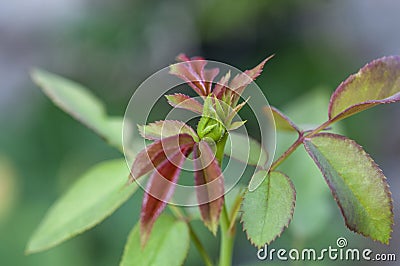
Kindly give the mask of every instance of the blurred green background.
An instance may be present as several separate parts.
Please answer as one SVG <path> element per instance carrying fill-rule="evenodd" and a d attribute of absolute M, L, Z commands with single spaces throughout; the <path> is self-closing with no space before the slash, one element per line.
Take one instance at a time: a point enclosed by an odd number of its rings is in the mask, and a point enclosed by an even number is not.
<path fill-rule="evenodd" d="M 310 1 L 268 0 L 139 1 L 49 0 L 17 0 L 0 2 L 0 259 L 0 265 L 99 265 L 117 265 L 128 233 L 138 218 L 142 192 L 138 193 L 111 217 L 92 230 L 51 250 L 38 254 L 24 256 L 24 250 L 29 237 L 51 204 L 87 169 L 95 163 L 121 155 L 107 146 L 94 134 L 55 107 L 29 79 L 29 69 L 37 66 L 70 78 L 84 84 L 105 101 L 111 114 L 122 115 L 132 93 L 141 82 L 154 72 L 174 62 L 175 56 L 181 52 L 227 63 L 244 70 L 254 66 L 270 54 L 275 54 L 256 83 L 263 89 L 271 104 L 286 110 L 298 123 L 314 123 L 326 119 L 326 109 L 330 94 L 342 80 L 371 60 L 385 55 L 400 54 L 399 16 L 400 2 L 393 0 Z M 378 107 L 348 119 L 341 124 L 339 129 L 365 147 L 385 172 L 394 197 L 395 226 L 390 246 L 385 246 L 356 235 L 345 228 L 343 218 L 320 174 L 305 156 L 302 147 L 283 167 L 292 178 L 297 190 L 297 206 L 292 224 L 270 248 L 322 248 L 334 246 L 338 237 L 347 237 L 350 247 L 370 248 L 377 252 L 396 253 L 399 261 L 400 230 L 399 226 L 400 148 L 400 105 Z M 257 265 L 256 249 L 249 244 L 239 226 L 234 258 L 235 265 Z M 201 225 L 196 223 L 210 253 L 216 258 L 219 244 Z M 202 265 L 197 251 L 192 246 L 186 265 Z M 290 136 L 280 135 L 278 151 L 289 142 Z M 380 265 L 399 265 L 394 262 Z"/>

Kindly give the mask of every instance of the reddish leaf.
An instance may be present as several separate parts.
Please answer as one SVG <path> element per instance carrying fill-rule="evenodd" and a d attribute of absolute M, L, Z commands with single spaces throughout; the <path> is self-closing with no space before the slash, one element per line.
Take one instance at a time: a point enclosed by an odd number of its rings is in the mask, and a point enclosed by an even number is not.
<path fill-rule="evenodd" d="M 332 121 L 337 121 L 377 105 L 396 102 L 400 101 L 400 56 L 392 56 L 388 57 L 384 57 L 373 61 L 366 65 L 357 73 L 351 76 L 343 82 L 340 85 L 333 94 L 330 100 L 329 109 L 329 119 Z"/>
<path fill-rule="evenodd" d="M 187 134 L 181 134 L 158 140 L 148 146 L 144 149 L 137 155 L 135 160 L 132 166 L 130 176 L 130 183 L 147 173 L 156 168 L 161 164 L 167 159 L 167 154 L 171 159 L 171 154 L 174 154 L 180 150 L 180 149 L 193 146 L 195 142 L 191 136 Z"/>
<path fill-rule="evenodd" d="M 273 55 L 264 60 L 258 65 L 254 68 L 250 70 L 247 70 L 243 73 L 236 75 L 231 82 L 229 87 L 234 91 L 240 96 L 246 87 L 254 80 L 260 75 L 266 62 L 271 59 Z"/>
<path fill-rule="evenodd" d="M 212 69 L 208 69 L 204 70 L 204 80 L 207 92 L 207 95 L 211 93 L 212 85 L 213 85 L 213 81 L 218 74 L 219 73 L 219 69 L 218 68 L 214 68 Z"/>
<path fill-rule="evenodd" d="M 224 75 L 215 85 L 213 92 L 215 96 L 217 96 L 218 99 L 222 99 L 221 98 L 227 87 L 230 79 L 231 73 L 230 71 Z"/>
<path fill-rule="evenodd" d="M 162 120 L 164 121 L 159 121 L 142 126 L 138 126 L 139 131 L 143 138 L 151 140 L 156 140 L 176 135 L 183 134 L 189 134 L 196 141 L 198 141 L 198 137 L 196 132 L 189 126 L 183 122 L 174 120 Z"/>
<path fill-rule="evenodd" d="M 246 70 L 245 73 L 246 74 L 252 78 L 254 80 L 260 75 L 266 62 L 270 60 L 274 55 L 272 55 L 262 61 L 261 63 L 254 68 L 250 70 Z"/>
<path fill-rule="evenodd" d="M 219 69 L 216 68 L 207 70 L 204 69 L 207 61 L 200 57 L 196 57 L 189 59 L 185 54 L 180 54 L 176 59 L 183 62 L 175 64 L 170 67 L 170 74 L 175 75 L 185 81 L 191 87 L 201 96 L 207 96 L 211 91 L 211 87 L 214 77 L 219 73 Z"/>
<path fill-rule="evenodd" d="M 182 62 L 190 61 L 190 59 L 186 54 L 180 53 L 182 54 L 179 54 L 176 58 L 177 61 Z M 204 58 L 200 57 L 196 57 L 196 59 L 200 60 L 204 60 Z"/>
<path fill-rule="evenodd" d="M 203 105 L 194 99 L 186 95 L 179 93 L 177 93 L 173 95 L 168 95 L 164 96 L 167 98 L 169 104 L 174 107 L 184 109 L 200 114 L 202 114 L 203 106 Z"/>
<path fill-rule="evenodd" d="M 199 205 L 202 219 L 204 223 L 210 230 L 214 234 L 216 234 L 218 226 L 219 218 L 224 200 L 223 194 L 224 190 L 224 182 L 222 173 L 214 154 L 207 142 L 201 141 L 195 145 L 193 158 L 195 161 L 195 183 L 197 187 L 196 189 L 198 202 L 203 204 Z"/>
<path fill-rule="evenodd" d="M 166 206 L 167 203 L 172 196 L 180 173 L 181 168 L 187 155 L 191 152 L 192 147 L 190 146 L 181 149 L 172 156 L 171 158 L 173 162 L 167 159 L 163 163 L 159 164 L 157 168 L 150 177 L 144 197 L 142 205 L 141 218 L 141 243 L 143 247 L 147 241 L 154 223 Z"/>

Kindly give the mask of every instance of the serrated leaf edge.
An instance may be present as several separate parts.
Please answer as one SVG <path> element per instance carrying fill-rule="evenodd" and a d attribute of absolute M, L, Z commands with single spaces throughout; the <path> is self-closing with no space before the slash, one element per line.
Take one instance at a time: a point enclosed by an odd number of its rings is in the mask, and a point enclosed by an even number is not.
<path fill-rule="evenodd" d="M 329 101 L 328 114 L 329 120 L 333 122 L 343 119 L 351 115 L 352 114 L 343 115 L 352 109 L 361 106 L 370 104 L 375 106 L 381 104 L 395 103 L 400 101 L 400 92 L 397 93 L 389 97 L 383 99 L 377 100 L 372 100 L 361 102 L 357 104 L 352 105 L 347 108 L 332 118 L 332 111 L 333 105 L 335 101 L 341 93 L 347 89 L 347 85 L 351 83 L 368 68 L 369 68 L 376 64 L 381 63 L 385 60 L 396 60 L 400 61 L 400 56 L 386 56 L 374 60 L 368 63 L 361 68 L 355 73 L 351 75 L 339 85 L 332 95 Z"/>
<path fill-rule="evenodd" d="M 392 193 L 391 193 L 389 184 L 387 183 L 387 179 L 382 170 L 378 165 L 367 152 L 363 149 L 361 145 L 350 139 L 344 136 L 331 133 L 319 133 L 309 138 L 305 138 L 303 142 L 305 148 L 307 152 L 320 170 L 324 178 L 330 189 L 332 195 L 338 206 L 345 221 L 346 227 L 352 231 L 356 233 L 360 234 L 373 240 L 373 241 L 382 243 L 388 245 L 392 236 L 393 228 L 394 224 L 393 205 Z M 310 140 L 315 137 L 319 137 L 321 136 L 329 136 L 334 138 L 338 138 L 343 140 L 352 142 L 357 149 L 366 156 L 371 164 L 371 166 L 381 173 L 383 177 L 381 179 L 384 185 L 384 189 L 386 194 L 389 198 L 390 208 L 391 214 L 392 212 L 391 219 L 391 228 L 389 237 L 387 242 L 385 242 L 375 239 L 368 235 L 358 231 L 354 228 L 348 224 L 347 218 L 344 214 L 344 210 L 339 202 L 339 200 L 333 192 L 334 190 L 331 184 L 325 177 L 322 167 L 317 160 L 313 154 L 307 146 L 306 142 Z"/>
<path fill-rule="evenodd" d="M 291 208 L 290 217 L 286 224 L 282 227 L 280 233 L 275 236 L 272 240 L 261 245 L 257 245 L 251 238 L 248 234 L 246 229 L 245 228 L 245 222 L 243 219 L 243 211 L 240 211 L 241 213 L 240 223 L 242 223 L 242 231 L 246 233 L 246 237 L 249 242 L 254 246 L 258 248 L 264 247 L 262 246 L 266 244 L 268 245 L 274 241 L 279 237 L 280 237 L 285 230 L 287 228 L 288 228 L 291 222 L 292 221 L 296 203 L 296 191 L 293 183 L 289 177 L 287 175 L 280 171 L 272 171 L 276 173 L 282 174 L 285 178 L 286 178 L 290 185 L 293 191 L 293 197 L 292 206 Z M 241 209 L 242 209 L 243 201 L 245 196 L 248 191 L 247 189 L 246 193 L 243 194 L 242 199 Z M 270 175 L 272 172 L 271 172 L 267 174 Z"/>

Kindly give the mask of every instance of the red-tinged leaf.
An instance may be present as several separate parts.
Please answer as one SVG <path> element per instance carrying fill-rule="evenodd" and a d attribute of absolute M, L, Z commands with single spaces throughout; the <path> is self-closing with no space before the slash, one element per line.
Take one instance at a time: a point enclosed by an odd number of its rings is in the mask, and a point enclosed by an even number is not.
<path fill-rule="evenodd" d="M 270 60 L 273 56 L 273 55 L 264 60 L 258 65 L 254 68 L 250 70 L 246 70 L 244 73 L 236 75 L 231 82 L 229 87 L 239 95 L 240 95 L 247 86 L 260 75 L 266 62 Z"/>
<path fill-rule="evenodd" d="M 213 93 L 218 99 L 222 99 L 221 98 L 227 87 L 231 76 L 231 72 L 229 71 L 215 84 L 214 88 Z"/>
<path fill-rule="evenodd" d="M 207 96 L 211 91 L 211 87 L 213 80 L 220 70 L 215 68 L 213 69 L 205 70 L 205 68 L 207 61 L 199 57 L 195 57 L 190 59 L 185 55 L 181 54 L 176 58 L 182 63 L 175 64 L 170 66 L 170 74 L 175 75 L 185 81 L 191 87 L 201 96 Z"/>
<path fill-rule="evenodd" d="M 181 134 L 158 140 L 153 143 L 149 145 L 138 154 L 132 166 L 130 174 L 130 183 L 142 176 L 155 169 L 167 159 L 172 154 L 174 154 L 182 148 L 191 147 L 193 146 L 195 142 L 191 136 L 186 134 Z"/>
<path fill-rule="evenodd" d="M 207 142 L 201 141 L 195 145 L 193 158 L 195 161 L 195 177 L 196 191 L 200 209 L 202 219 L 204 223 L 214 235 L 216 234 L 220 215 L 224 199 L 223 195 L 224 191 L 224 182 L 222 173 L 214 154 Z"/>
<path fill-rule="evenodd" d="M 260 75 L 266 62 L 270 60 L 270 59 L 274 57 L 274 55 L 272 55 L 270 56 L 264 60 L 258 65 L 254 68 L 250 70 L 247 70 L 244 72 L 254 80 Z"/>
<path fill-rule="evenodd" d="M 295 132 L 300 133 L 301 131 L 298 127 L 298 126 L 293 123 L 290 119 L 279 110 L 278 109 L 274 107 L 270 107 L 275 123 L 276 129 L 278 130 Z M 265 107 L 264 110 L 267 115 L 271 114 L 270 113 L 268 107 Z"/>
<path fill-rule="evenodd" d="M 393 205 L 388 185 L 386 179 L 381 170 L 367 153 L 354 141 L 339 135 L 327 133 L 321 133 L 305 139 L 304 144 L 307 151 L 319 167 L 325 178 L 330 188 L 332 193 L 340 208 L 348 228 L 363 235 L 379 241 L 388 245 L 391 234 L 393 223 Z"/>
<path fill-rule="evenodd" d="M 168 95 L 164 96 L 167 98 L 169 104 L 174 107 L 188 110 L 198 114 L 202 114 L 203 106 L 203 105 L 194 99 L 189 96 L 179 93 L 177 93 L 173 95 Z"/>
<path fill-rule="evenodd" d="M 200 56 L 196 56 L 189 58 L 186 54 L 182 53 L 180 54 L 176 57 L 176 61 L 181 62 L 193 61 L 198 60 L 203 60 L 204 62 L 205 58 Z"/>
<path fill-rule="evenodd" d="M 187 63 L 178 63 L 180 64 L 175 64 L 170 66 L 170 74 L 172 74 L 180 78 L 186 82 L 195 92 L 201 96 L 205 96 L 206 94 L 206 90 L 205 86 L 203 82 L 201 82 L 201 79 L 193 70 Z"/>
<path fill-rule="evenodd" d="M 191 61 L 190 60 L 190 58 L 185 54 L 182 53 L 180 54 L 176 57 L 176 61 L 181 62 Z"/>
<path fill-rule="evenodd" d="M 166 205 L 172 196 L 177 183 L 181 168 L 187 155 L 191 152 L 192 147 L 185 147 L 171 157 L 172 162 L 168 159 L 158 166 L 151 176 L 148 182 L 142 205 L 141 218 L 141 242 L 142 246 L 145 246 L 151 232 L 154 223 L 166 206 Z"/>
<path fill-rule="evenodd" d="M 214 68 L 212 69 L 208 69 L 204 70 L 204 78 L 207 94 L 207 95 L 211 93 L 213 82 L 215 78 L 219 73 L 219 69 L 218 68 Z"/>
<path fill-rule="evenodd" d="M 377 105 L 396 102 L 400 101 L 400 56 L 391 56 L 389 57 L 385 57 L 372 61 L 362 68 L 361 68 L 359 72 L 351 76 L 343 82 L 340 85 L 333 94 L 330 100 L 329 109 L 329 119 L 332 121 L 337 121 Z"/>
<path fill-rule="evenodd" d="M 151 140 L 157 140 L 181 134 L 187 134 L 191 136 L 195 141 L 198 141 L 198 137 L 196 132 L 189 126 L 183 122 L 174 120 L 162 120 L 164 121 L 159 121 L 142 126 L 138 126 L 139 131 L 143 138 Z"/>

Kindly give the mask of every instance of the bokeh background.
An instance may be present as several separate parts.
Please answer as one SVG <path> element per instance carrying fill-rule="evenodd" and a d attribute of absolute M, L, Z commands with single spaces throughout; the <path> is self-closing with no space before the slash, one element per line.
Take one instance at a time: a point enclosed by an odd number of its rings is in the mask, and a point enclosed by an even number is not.
<path fill-rule="evenodd" d="M 78 237 L 44 253 L 25 256 L 24 251 L 28 239 L 50 205 L 87 169 L 95 163 L 121 155 L 107 146 L 94 134 L 55 107 L 30 80 L 29 71 L 32 67 L 40 67 L 73 79 L 85 85 L 106 102 L 110 114 L 122 116 L 132 93 L 141 82 L 154 72 L 174 62 L 175 56 L 181 52 L 227 63 L 244 70 L 253 66 L 269 55 L 275 54 L 256 83 L 263 89 L 271 104 L 286 110 L 298 123 L 315 123 L 327 118 L 325 111 L 330 94 L 342 80 L 369 61 L 387 55 L 400 54 L 400 2 L 395 0 L 307 1 L 238 0 L 234 1 L 224 0 L 183 1 L 175 0 L 158 1 L 120 0 L 112 1 L 98 0 L 17 0 L 0 1 L 0 265 L 86 265 L 117 265 L 128 233 L 138 218 L 142 192 L 138 193 L 111 217 L 95 228 Z M 284 167 L 292 178 L 298 193 L 297 206 L 292 224 L 270 248 L 322 248 L 335 245 L 337 237 L 346 237 L 351 247 L 370 248 L 377 252 L 395 253 L 400 261 L 399 194 L 400 150 L 400 105 L 378 107 L 348 119 L 341 124 L 339 129 L 365 147 L 385 172 L 392 190 L 396 223 L 391 244 L 385 246 L 354 234 L 345 228 L 343 219 L 319 173 L 300 149 Z M 235 265 L 252 265 L 257 263 L 256 250 L 247 241 L 239 226 L 234 258 Z M 198 224 L 198 229 L 210 253 L 216 258 L 218 254 L 218 242 Z M 202 265 L 197 251 L 192 246 L 186 265 Z M 288 136 L 281 136 L 279 150 L 287 143 Z M 399 265 L 394 262 L 380 265 Z"/>

